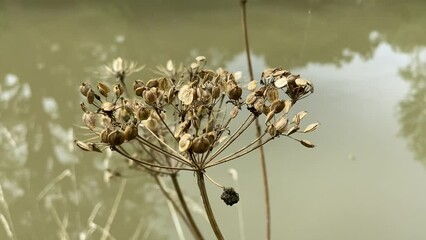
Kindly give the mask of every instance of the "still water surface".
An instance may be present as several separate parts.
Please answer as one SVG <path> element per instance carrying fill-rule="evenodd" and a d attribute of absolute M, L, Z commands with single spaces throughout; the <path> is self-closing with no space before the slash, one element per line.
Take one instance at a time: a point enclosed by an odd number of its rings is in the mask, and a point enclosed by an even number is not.
<path fill-rule="evenodd" d="M 297 109 L 309 111 L 308 120 L 321 122 L 321 128 L 309 137 L 318 146 L 311 151 L 283 138 L 266 147 L 271 190 L 273 239 L 323 240 L 426 240 L 426 139 L 426 34 L 424 30 L 426 5 L 422 0 L 402 1 L 390 4 L 384 1 L 288 1 L 252 1 L 248 4 L 250 38 L 256 77 L 266 67 L 282 66 L 313 81 L 316 89 L 313 95 L 298 105 Z M 0 2 L 0 183 L 6 204 L 1 203 L 0 212 L 10 224 L 18 239 L 57 239 L 61 229 L 57 222 L 65 223 L 70 239 L 83 239 L 92 210 L 99 207 L 94 223 L 105 226 L 120 185 L 120 178 L 105 184 L 103 177 L 105 167 L 121 167 L 116 155 L 83 153 L 72 146 L 71 142 L 81 131 L 77 126 L 81 124 L 79 85 L 82 81 L 96 82 L 94 70 L 118 56 L 136 61 L 152 69 L 170 59 L 188 64 L 196 55 L 205 55 L 212 67 L 224 66 L 232 71 L 242 70 L 247 78 L 242 42 L 237 1 L 89 1 L 85 2 L 65 1 L 33 1 L 6 1 Z M 152 180 L 143 174 L 125 171 L 126 183 L 124 194 L 109 232 L 117 239 L 176 239 L 176 232 L 167 205 Z M 246 239 L 263 239 L 265 235 L 263 201 L 258 154 L 254 153 L 248 157 L 211 170 L 210 175 L 226 186 L 237 186 L 228 173 L 229 167 L 239 172 L 238 190 L 241 197 Z M 225 206 L 219 199 L 220 190 L 210 184 L 211 201 L 226 239 L 240 239 L 237 208 Z M 201 203 L 192 174 L 181 174 L 183 189 L 192 200 L 195 212 Z M 214 236 L 202 214 L 195 213 L 196 218 L 210 239 Z M 145 70 L 136 77 L 144 78 L 154 76 L 149 70 Z M 6 230 L 0 225 L 0 239 L 8 239 Z M 100 235 L 97 231 L 92 237 L 97 240 Z"/>

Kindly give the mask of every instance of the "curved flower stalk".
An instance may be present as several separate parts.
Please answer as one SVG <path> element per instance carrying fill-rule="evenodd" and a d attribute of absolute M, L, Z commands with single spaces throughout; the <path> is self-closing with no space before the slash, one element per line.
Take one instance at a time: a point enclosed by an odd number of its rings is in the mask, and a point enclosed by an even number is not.
<path fill-rule="evenodd" d="M 148 171 L 153 174 L 166 174 L 174 176 L 180 171 L 191 171 L 196 173 L 199 188 L 211 225 L 218 239 L 223 239 L 209 203 L 204 181 L 205 169 L 237 159 L 280 137 L 285 137 L 299 142 L 306 147 L 315 147 L 311 142 L 293 137 L 299 133 L 306 133 L 316 130 L 318 123 L 311 124 L 301 132 L 301 122 L 307 113 L 303 111 L 292 116 L 288 114 L 296 102 L 310 95 L 314 89 L 311 82 L 281 68 L 266 69 L 258 80 L 251 81 L 248 86 L 248 94 L 244 95 L 237 75 L 222 69 L 212 70 L 205 67 L 206 61 L 205 57 L 199 56 L 189 67 L 176 69 L 171 61 L 164 67 L 158 68 L 161 76 L 147 80 L 135 80 L 133 84 L 134 97 L 125 96 L 123 87 L 119 83 L 112 86 L 105 83 L 98 83 L 95 88 L 88 83 L 82 83 L 80 90 L 88 105 L 82 102 L 83 121 L 87 129 L 96 136 L 88 141 L 76 141 L 77 145 L 84 150 L 100 152 L 107 147 L 132 161 L 135 165 Z M 262 119 L 264 126 L 263 134 L 233 152 L 226 151 L 231 145 L 238 145 L 240 136 L 251 127 L 256 119 Z M 232 128 L 233 122 L 238 122 L 236 130 Z M 260 138 L 263 145 L 256 144 Z M 230 189 L 223 187 L 224 191 Z"/>

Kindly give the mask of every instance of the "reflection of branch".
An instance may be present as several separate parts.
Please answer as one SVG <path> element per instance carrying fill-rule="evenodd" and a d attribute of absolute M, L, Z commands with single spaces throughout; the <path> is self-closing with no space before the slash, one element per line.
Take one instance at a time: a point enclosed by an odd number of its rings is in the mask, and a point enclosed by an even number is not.
<path fill-rule="evenodd" d="M 68 169 L 66 169 L 59 175 L 45 186 L 45 187 L 38 195 L 36 199 L 38 201 L 39 201 L 46 195 L 48 191 L 54 187 L 54 185 L 66 177 L 71 176 L 71 171 Z"/>
<path fill-rule="evenodd" d="M 109 230 L 113 221 L 115 217 L 115 215 L 118 209 L 119 204 L 121 200 L 121 198 L 124 192 L 124 189 L 126 185 L 126 179 L 123 179 L 121 182 L 118 192 L 109 216 L 102 235 L 100 239 L 102 240 L 106 240 L 109 235 Z"/>

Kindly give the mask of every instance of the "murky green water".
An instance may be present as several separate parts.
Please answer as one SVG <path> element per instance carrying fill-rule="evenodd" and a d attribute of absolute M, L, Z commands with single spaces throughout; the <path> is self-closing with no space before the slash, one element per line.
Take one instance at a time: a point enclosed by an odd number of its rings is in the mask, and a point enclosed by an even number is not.
<path fill-rule="evenodd" d="M 426 173 L 424 166 L 426 159 L 426 34 L 424 30 L 426 5 L 423 0 L 392 3 L 381 1 L 300 1 L 296 3 L 281 1 L 253 1 L 248 4 L 250 38 L 256 76 L 267 66 L 283 66 L 314 81 L 316 92 L 297 107 L 309 111 L 308 120 L 321 122 L 321 128 L 310 138 L 318 146 L 311 151 L 283 138 L 267 146 L 268 166 L 272 196 L 272 239 L 326 240 L 417 240 L 426 239 Z M 81 123 L 80 96 L 77 89 L 81 81 L 96 81 L 94 70 L 118 56 L 145 64 L 150 69 L 171 59 L 188 63 L 194 56 L 205 55 L 213 66 L 224 66 L 231 70 L 246 70 L 245 58 L 242 47 L 238 1 L 135 1 L 124 3 L 119 1 L 61 2 L 51 1 L 31 2 L 6 0 L 0 3 L 0 181 L 6 204 L 1 204 L 0 211 L 19 239 L 57 239 L 61 231 L 68 232 L 70 239 L 83 239 L 91 212 L 100 207 L 93 222 L 104 228 L 110 214 L 121 180 L 116 179 L 107 184 L 103 181 L 103 168 L 120 166 L 115 155 L 83 153 L 71 145 L 74 136 L 83 132 L 77 127 Z M 176 232 L 166 203 L 150 178 L 137 172 L 124 171 L 127 180 L 122 199 L 110 230 L 115 239 L 130 239 L 140 231 L 138 239 L 176 239 Z M 227 171 L 232 167 L 239 172 L 239 190 L 244 218 L 246 239 L 263 239 L 265 235 L 263 201 L 258 155 L 254 153 L 248 157 L 214 169 L 209 174 L 223 184 L 236 186 Z M 214 210 L 226 239 L 239 239 L 237 208 L 225 206 L 219 199 L 220 190 L 209 185 Z M 184 190 L 197 206 L 201 204 L 192 174 L 182 174 Z M 196 218 L 208 236 L 214 237 L 202 214 L 196 214 Z M 0 239 L 8 239 L 4 224 L 0 224 Z M 148 70 L 144 70 L 138 77 L 153 76 Z M 97 230 L 91 237 L 97 240 L 101 235 Z M 105 159 L 115 160 L 107 167 Z"/>

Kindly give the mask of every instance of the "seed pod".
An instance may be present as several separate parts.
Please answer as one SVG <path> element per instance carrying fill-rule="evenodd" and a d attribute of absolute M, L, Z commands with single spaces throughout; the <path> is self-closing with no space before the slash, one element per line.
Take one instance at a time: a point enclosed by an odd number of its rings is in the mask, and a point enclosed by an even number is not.
<path fill-rule="evenodd" d="M 153 88 L 153 87 L 157 88 L 159 85 L 159 83 L 157 79 L 152 79 L 148 81 L 146 85 L 148 89 L 149 88 Z"/>
<path fill-rule="evenodd" d="M 179 100 L 185 105 L 190 105 L 194 100 L 195 90 L 187 85 L 183 85 L 180 89 L 178 95 Z"/>
<path fill-rule="evenodd" d="M 270 111 L 267 115 L 265 120 L 265 124 L 266 124 L 274 117 L 275 113 L 274 111 Z"/>
<path fill-rule="evenodd" d="M 221 198 L 227 205 L 231 206 L 234 204 L 239 202 L 239 195 L 232 187 L 226 188 L 226 186 L 223 190 L 223 193 L 221 194 Z"/>
<path fill-rule="evenodd" d="M 148 89 L 143 92 L 143 97 L 145 101 L 148 105 L 151 105 L 155 103 L 157 99 L 156 94 L 151 90 L 153 89 L 152 87 L 149 91 Z"/>
<path fill-rule="evenodd" d="M 120 108 L 118 111 L 118 120 L 121 122 L 128 122 L 131 118 L 131 113 L 124 108 Z"/>
<path fill-rule="evenodd" d="M 87 97 L 87 95 L 88 91 L 92 88 L 91 87 L 88 83 L 82 82 L 84 83 L 81 83 L 80 87 L 80 91 L 83 96 Z"/>
<path fill-rule="evenodd" d="M 108 143 L 113 146 L 121 145 L 125 140 L 124 132 L 121 130 L 118 129 L 113 131 L 108 135 Z"/>
<path fill-rule="evenodd" d="M 187 134 L 182 135 L 179 142 L 179 150 L 180 152 L 184 152 L 188 150 L 191 146 L 192 142 L 191 139 L 192 141 L 192 136 L 190 134 L 186 133 Z"/>
<path fill-rule="evenodd" d="M 257 98 L 256 102 L 254 103 L 254 107 L 256 110 L 257 111 L 260 113 L 262 113 L 264 108 L 264 102 L 263 98 Z"/>
<path fill-rule="evenodd" d="M 206 59 L 206 57 L 204 56 L 198 56 L 194 59 L 196 59 L 197 63 L 200 63 L 205 61 Z"/>
<path fill-rule="evenodd" d="M 82 103 L 81 101 L 80 106 L 83 112 L 87 113 L 88 111 L 83 101 Z"/>
<path fill-rule="evenodd" d="M 300 143 L 304 146 L 308 148 L 313 148 L 316 146 L 310 142 L 306 140 L 301 140 Z"/>
<path fill-rule="evenodd" d="M 280 78 L 276 80 L 275 81 L 274 83 L 275 87 L 280 88 L 282 88 L 286 86 L 287 85 L 287 81 L 288 81 L 287 77 L 283 77 L 281 78 Z"/>
<path fill-rule="evenodd" d="M 139 87 L 135 89 L 135 94 L 138 96 L 142 97 L 143 96 L 143 92 L 147 89 L 143 86 Z"/>
<path fill-rule="evenodd" d="M 100 152 L 100 153 L 102 152 L 100 148 L 94 143 L 89 143 L 87 144 L 91 151 Z"/>
<path fill-rule="evenodd" d="M 248 95 L 247 96 L 245 102 L 248 106 L 249 105 L 253 104 L 256 100 L 257 99 L 256 92 L 252 92 Z"/>
<path fill-rule="evenodd" d="M 285 105 L 285 102 L 281 100 L 275 100 L 271 105 L 271 111 L 275 111 L 273 112 L 278 113 L 280 112 L 284 109 Z"/>
<path fill-rule="evenodd" d="M 80 141 L 74 140 L 74 143 L 81 149 L 85 151 L 91 151 L 91 149 L 88 145 L 88 144 L 85 143 Z"/>
<path fill-rule="evenodd" d="M 307 126 L 303 132 L 306 133 L 315 131 L 319 125 L 319 123 L 317 122 L 315 123 L 313 123 Z"/>
<path fill-rule="evenodd" d="M 110 89 L 107 84 L 106 84 L 99 82 L 97 85 L 97 87 L 99 91 L 99 93 L 103 95 L 104 97 L 108 97 L 108 93 L 110 92 Z"/>
<path fill-rule="evenodd" d="M 212 98 L 215 99 L 219 98 L 221 93 L 220 87 L 215 85 L 215 86 L 212 87 Z"/>
<path fill-rule="evenodd" d="M 106 143 L 108 143 L 108 136 L 111 132 L 112 131 L 108 128 L 105 128 L 105 129 L 101 131 L 100 136 L 100 138 L 101 142 Z"/>
<path fill-rule="evenodd" d="M 241 97 L 242 93 L 242 89 L 239 87 L 235 85 L 235 87 L 233 87 L 228 91 L 228 95 L 229 99 L 234 100 L 239 100 Z"/>
<path fill-rule="evenodd" d="M 155 132 L 158 130 L 159 123 L 157 119 L 151 117 L 147 119 L 148 120 L 143 121 L 143 125 L 150 130 L 150 131 Z"/>
<path fill-rule="evenodd" d="M 93 93 L 92 89 L 89 89 L 87 93 L 87 101 L 89 104 L 93 104 L 95 96 L 94 91 Z"/>
<path fill-rule="evenodd" d="M 210 143 L 211 144 L 213 144 L 217 137 L 217 135 L 216 131 L 210 131 L 212 132 L 208 132 L 206 136 Z"/>
<path fill-rule="evenodd" d="M 277 120 L 279 121 L 276 121 L 274 125 L 276 129 L 279 133 L 282 133 L 286 131 L 287 129 L 288 123 L 288 119 L 283 116 L 282 116 Z"/>
<path fill-rule="evenodd" d="M 253 81 L 250 81 L 247 88 L 249 91 L 253 91 L 255 90 L 257 85 L 257 81 L 255 80 L 251 80 Z"/>
<path fill-rule="evenodd" d="M 292 127 L 288 130 L 287 135 L 288 136 L 298 131 L 296 130 L 299 130 L 299 127 L 298 126 L 294 126 Z"/>
<path fill-rule="evenodd" d="M 279 99 L 279 94 L 277 89 L 275 88 L 268 88 L 266 92 L 266 97 L 268 101 L 272 103 L 273 102 Z"/>
<path fill-rule="evenodd" d="M 105 112 L 111 112 L 115 110 L 116 105 L 114 103 L 110 102 L 103 102 L 101 106 L 101 110 L 103 110 Z"/>
<path fill-rule="evenodd" d="M 127 126 L 126 127 L 124 131 L 125 140 L 129 141 L 135 138 L 138 134 L 138 128 L 133 124 L 131 124 Z"/>
<path fill-rule="evenodd" d="M 92 112 L 87 112 L 89 113 L 84 113 L 82 117 L 83 122 L 88 128 L 92 130 L 96 128 L 96 115 Z"/>
<path fill-rule="evenodd" d="M 168 104 L 172 104 L 174 100 L 176 95 L 175 94 L 175 90 L 173 87 L 169 89 L 166 96 L 166 101 Z"/>
<path fill-rule="evenodd" d="M 204 153 L 208 150 L 210 146 L 210 142 L 208 138 L 205 136 L 200 136 L 196 138 L 192 141 L 191 150 L 195 153 L 200 153 L 198 154 Z"/>
<path fill-rule="evenodd" d="M 267 105 L 264 105 L 262 113 L 267 116 L 271 111 L 271 107 Z"/>
<path fill-rule="evenodd" d="M 141 87 L 144 87 L 144 82 L 141 80 L 135 80 L 133 84 L 133 88 L 135 92 L 136 90 L 137 89 Z"/>
<path fill-rule="evenodd" d="M 277 131 L 274 125 L 269 125 L 267 129 L 268 133 L 273 137 L 275 137 L 277 135 Z"/>
<path fill-rule="evenodd" d="M 284 101 L 285 106 L 283 110 L 283 113 L 286 114 L 290 111 L 290 109 L 292 106 L 292 100 L 288 99 Z"/>
<path fill-rule="evenodd" d="M 194 62 L 195 63 L 191 63 L 190 67 L 192 68 L 190 69 L 196 70 L 199 66 L 199 64 Z"/>
<path fill-rule="evenodd" d="M 234 106 L 232 110 L 230 112 L 230 118 L 235 118 L 238 114 L 240 109 L 236 106 Z"/>
<path fill-rule="evenodd" d="M 179 125 L 176 129 L 174 135 L 175 138 L 179 138 L 182 133 L 185 133 L 191 125 L 191 122 L 189 121 L 185 121 L 180 124 Z"/>
<path fill-rule="evenodd" d="M 295 82 L 298 86 L 302 86 L 302 87 L 307 85 L 308 83 L 308 81 L 300 78 L 299 78 L 295 80 Z"/>
<path fill-rule="evenodd" d="M 113 90 L 117 98 L 119 97 L 123 94 L 124 90 L 124 88 L 120 85 L 122 84 L 116 84 L 113 86 Z"/>
<path fill-rule="evenodd" d="M 150 115 L 150 111 L 146 108 L 144 107 L 140 107 L 137 111 L 136 118 L 140 121 L 142 121 L 148 119 Z"/>

